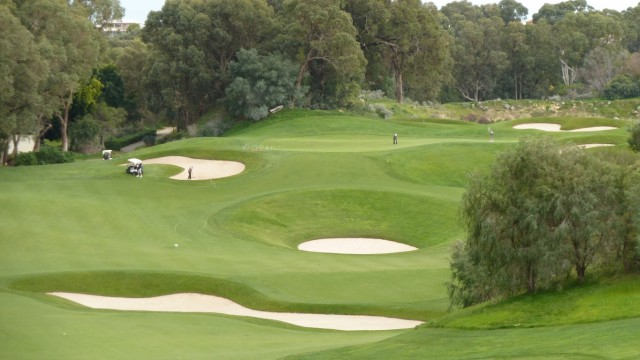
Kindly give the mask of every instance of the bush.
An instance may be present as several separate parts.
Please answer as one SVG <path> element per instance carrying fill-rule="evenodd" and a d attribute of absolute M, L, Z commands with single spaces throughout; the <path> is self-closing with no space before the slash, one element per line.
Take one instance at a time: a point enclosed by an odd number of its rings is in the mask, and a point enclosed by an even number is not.
<path fill-rule="evenodd" d="M 19 153 L 14 162 L 14 166 L 39 165 L 68 163 L 74 161 L 74 155 L 69 152 L 62 152 L 59 148 L 47 146 L 43 146 L 38 152 Z"/>
<path fill-rule="evenodd" d="M 636 152 L 640 152 L 640 122 L 637 122 L 628 128 L 631 135 L 629 139 L 628 138 L 628 143 L 633 151 Z"/>
<path fill-rule="evenodd" d="M 202 137 L 216 137 L 222 135 L 226 131 L 232 127 L 233 123 L 229 121 L 219 120 L 211 120 L 199 126 L 197 130 L 197 136 Z"/>
<path fill-rule="evenodd" d="M 610 100 L 631 98 L 640 96 L 640 81 L 633 79 L 626 75 L 620 75 L 613 79 L 604 90 L 604 97 Z"/>

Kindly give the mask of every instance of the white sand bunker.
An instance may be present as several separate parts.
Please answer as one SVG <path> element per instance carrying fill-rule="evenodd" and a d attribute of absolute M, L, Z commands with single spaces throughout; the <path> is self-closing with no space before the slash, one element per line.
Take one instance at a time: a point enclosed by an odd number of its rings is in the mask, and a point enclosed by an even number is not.
<path fill-rule="evenodd" d="M 617 129 L 616 127 L 606 126 L 593 127 L 577 129 L 565 131 L 566 130 L 561 130 L 561 125 L 557 124 L 547 123 L 530 123 L 526 124 L 515 125 L 513 128 L 516 129 L 530 129 L 546 131 L 553 132 L 588 132 L 599 131 L 612 130 Z"/>
<path fill-rule="evenodd" d="M 197 159 L 179 156 L 168 156 L 157 158 L 144 160 L 142 164 L 163 164 L 179 166 L 185 169 L 180 173 L 171 177 L 171 179 L 182 180 L 188 180 L 188 170 L 192 165 L 192 180 L 204 180 L 222 178 L 236 175 L 244 171 L 245 165 L 239 162 L 232 161 L 212 160 Z"/>
<path fill-rule="evenodd" d="M 380 239 L 360 238 L 333 238 L 329 239 L 319 239 L 306 242 L 299 244 L 298 249 L 303 251 L 329 253 L 344 254 L 383 254 L 403 252 L 414 251 L 418 249 L 415 247 L 392 241 Z"/>
<path fill-rule="evenodd" d="M 602 143 L 598 144 L 599 143 L 595 143 L 591 144 L 581 144 L 576 146 L 587 149 L 590 148 L 599 147 L 603 147 L 616 146 L 613 144 L 606 144 Z"/>
<path fill-rule="evenodd" d="M 345 315 L 308 314 L 294 313 L 280 313 L 252 310 L 229 300 L 219 297 L 194 293 L 175 294 L 148 298 L 133 298 L 111 297 L 59 292 L 48 293 L 94 309 L 126 310 L 131 311 L 178 312 L 203 313 L 216 313 L 229 315 L 253 317 L 280 321 L 304 327 L 350 331 L 369 330 L 393 330 L 414 328 L 424 322 L 418 321 L 373 316 Z"/>

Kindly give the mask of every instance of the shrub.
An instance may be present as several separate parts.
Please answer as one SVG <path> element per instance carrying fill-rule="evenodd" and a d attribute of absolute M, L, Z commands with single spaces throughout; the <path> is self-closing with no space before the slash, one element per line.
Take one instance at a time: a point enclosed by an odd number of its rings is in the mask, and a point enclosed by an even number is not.
<path fill-rule="evenodd" d="M 640 96 L 640 81 L 635 80 L 626 75 L 620 75 L 613 79 L 607 86 L 604 90 L 604 97 L 609 100 L 631 98 Z"/>
<path fill-rule="evenodd" d="M 66 163 L 74 162 L 74 155 L 69 152 L 62 152 L 59 148 L 47 146 L 42 146 L 39 152 L 19 153 L 14 162 L 14 166 L 39 165 Z"/>
<path fill-rule="evenodd" d="M 629 131 L 631 135 L 629 139 L 628 138 L 628 143 L 633 151 L 638 152 L 640 152 L 640 121 L 639 121 L 629 127 Z"/>

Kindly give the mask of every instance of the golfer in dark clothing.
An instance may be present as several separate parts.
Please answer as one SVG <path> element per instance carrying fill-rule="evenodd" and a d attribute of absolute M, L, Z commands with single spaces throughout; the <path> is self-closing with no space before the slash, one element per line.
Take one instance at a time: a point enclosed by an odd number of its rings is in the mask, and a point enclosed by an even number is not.
<path fill-rule="evenodd" d="M 393 136 L 393 144 L 398 144 L 398 136 L 396 132 Z"/>
<path fill-rule="evenodd" d="M 193 166 L 190 166 L 188 170 L 188 179 L 192 179 L 192 176 Z"/>

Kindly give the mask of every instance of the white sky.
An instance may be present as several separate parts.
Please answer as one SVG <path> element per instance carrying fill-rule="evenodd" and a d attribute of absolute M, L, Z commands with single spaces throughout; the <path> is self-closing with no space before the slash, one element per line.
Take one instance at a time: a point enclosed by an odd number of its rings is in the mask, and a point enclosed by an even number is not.
<path fill-rule="evenodd" d="M 120 0 L 120 4 L 126 9 L 125 20 L 138 23 L 143 24 L 146 19 L 149 12 L 160 10 L 164 4 L 165 0 Z M 598 10 L 602 10 L 606 8 L 621 11 L 625 10 L 630 7 L 634 7 L 640 4 L 640 0 L 587 0 L 588 4 Z M 529 18 L 535 13 L 546 3 L 554 4 L 565 1 L 563 0 L 517 0 L 529 10 Z M 477 5 L 495 3 L 499 3 L 500 0 L 470 0 L 470 2 Z M 432 2 L 439 8 L 453 1 L 454 0 L 424 0 Z"/>

